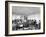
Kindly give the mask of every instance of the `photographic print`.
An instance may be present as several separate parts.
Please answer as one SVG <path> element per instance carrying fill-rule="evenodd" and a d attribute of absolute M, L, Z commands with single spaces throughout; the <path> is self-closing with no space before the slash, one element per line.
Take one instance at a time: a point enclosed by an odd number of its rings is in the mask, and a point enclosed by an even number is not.
<path fill-rule="evenodd" d="M 41 24 L 40 13 L 40 7 L 29 7 L 17 6 L 13 6 L 12 9 L 12 30 L 36 30 L 40 29 Z"/>
<path fill-rule="evenodd" d="M 42 17 L 45 15 L 44 12 L 45 14 L 44 10 L 44 6 L 45 8 L 44 3 L 40 3 L 32 2 L 18 2 L 20 1 L 16 2 L 18 1 L 12 1 L 14 2 L 10 1 L 11 2 L 6 1 L 6 5 L 7 3 L 6 8 L 7 6 L 6 11 L 8 14 L 5 14 L 9 17 L 6 18 L 7 22 L 6 20 L 6 24 L 9 24 L 5 26 L 7 27 L 4 29 L 6 29 L 6 33 L 4 34 L 9 35 L 26 35 L 30 34 L 28 35 L 37 34 L 44 34 L 45 32 L 45 27 L 44 29 L 45 23 L 44 25 L 45 21 L 44 22 L 45 18 L 46 17 Z M 8 18 L 9 19 L 7 19 L 7 18 Z"/>

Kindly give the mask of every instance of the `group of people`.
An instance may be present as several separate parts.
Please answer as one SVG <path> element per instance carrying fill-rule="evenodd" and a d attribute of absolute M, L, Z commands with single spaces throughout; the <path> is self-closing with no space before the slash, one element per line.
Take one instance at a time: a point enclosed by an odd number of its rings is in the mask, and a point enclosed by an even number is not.
<path fill-rule="evenodd" d="M 27 17 L 24 17 L 24 21 L 23 19 L 16 19 L 12 21 L 12 24 L 14 24 L 13 29 L 14 30 L 31 30 L 36 29 L 40 29 L 40 19 L 38 24 L 37 25 L 37 20 L 34 19 L 33 21 L 33 19 L 31 20 L 32 19 L 28 20 Z"/>

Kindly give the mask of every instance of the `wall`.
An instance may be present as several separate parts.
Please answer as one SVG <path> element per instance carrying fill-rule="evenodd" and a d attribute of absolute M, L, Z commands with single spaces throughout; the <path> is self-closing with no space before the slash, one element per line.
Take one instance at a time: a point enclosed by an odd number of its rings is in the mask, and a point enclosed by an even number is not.
<path fill-rule="evenodd" d="M 5 0 L 0 0 L 0 37 L 5 37 L 4 35 L 5 35 Z M 46 32 L 45 32 L 45 34 L 40 34 L 41 35 L 7 36 L 7 37 L 46 37 Z M 46 6 L 46 0 L 33 0 L 33 2 L 36 2 L 37 1 L 37 2 L 45 2 L 45 6 Z M 29 1 L 29 2 L 32 1 L 32 0 L 25 0 L 25 1 Z M 46 26 L 46 23 L 45 23 L 45 26 Z M 45 11 L 46 12 L 46 10 Z M 21 0 L 22 1 L 22 0 Z M 45 9 L 46 9 L 46 8 Z M 46 14 L 46 13 L 45 13 Z M 46 17 L 45 18 L 46 18 Z M 46 20 L 45 20 L 46 21 Z M 46 30 L 45 30 L 46 31 Z"/>

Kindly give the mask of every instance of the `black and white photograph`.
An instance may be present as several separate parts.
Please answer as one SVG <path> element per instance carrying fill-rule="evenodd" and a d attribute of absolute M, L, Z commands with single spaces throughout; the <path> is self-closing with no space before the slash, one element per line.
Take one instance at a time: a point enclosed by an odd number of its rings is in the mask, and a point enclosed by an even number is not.
<path fill-rule="evenodd" d="M 35 30 L 40 29 L 41 24 L 40 13 L 40 8 L 38 7 L 25 7 L 17 6 L 13 6 L 12 9 L 12 30 L 16 30 L 14 31 L 19 30 Z"/>
<path fill-rule="evenodd" d="M 17 1 L 19 2 L 15 1 L 16 2 L 12 1 L 14 2 L 8 1 L 10 2 L 7 1 L 5 5 L 5 10 L 6 12 L 5 13 L 6 17 L 5 15 L 6 19 L 5 24 L 6 30 L 5 28 L 6 34 L 7 35 L 24 35 L 31 34 L 29 35 L 38 34 L 44 34 L 45 32 L 45 16 L 44 18 L 45 12 L 45 5 L 46 4 L 42 3 L 37 2 L 39 3 L 35 2 L 21 2 Z"/>

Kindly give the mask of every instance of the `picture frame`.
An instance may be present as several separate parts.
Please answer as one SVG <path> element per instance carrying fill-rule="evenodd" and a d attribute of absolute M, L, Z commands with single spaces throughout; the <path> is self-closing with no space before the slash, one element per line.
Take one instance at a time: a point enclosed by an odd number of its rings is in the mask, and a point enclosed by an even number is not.
<path fill-rule="evenodd" d="M 37 34 L 45 34 L 45 3 L 41 3 L 41 2 L 25 2 L 25 1 L 5 1 L 5 36 L 18 36 L 18 35 L 37 35 Z M 21 22 L 22 25 L 21 25 L 21 27 L 18 26 L 17 25 L 19 25 L 18 22 L 13 21 L 16 18 L 17 21 L 19 19 L 20 20 L 19 18 L 20 18 L 20 16 L 22 16 L 22 18 L 25 18 L 26 17 L 29 18 L 28 21 L 26 20 L 27 21 L 26 24 L 25 23 L 23 23 L 23 21 Z M 30 24 L 32 21 L 37 20 L 37 22 L 39 21 L 39 18 L 41 23 L 40 24 L 33 24 L 32 25 Z M 15 15 L 15 18 L 14 18 L 14 15 Z M 15 22 L 15 25 L 14 25 L 14 22 Z M 38 25 L 37 27 L 36 25 Z M 31 13 L 31 12 L 33 12 Z M 33 16 L 31 17 L 31 16 Z M 33 18 L 31 19 L 31 18 Z M 29 22 L 30 21 L 30 23 Z M 41 12 L 40 12 L 41 11 Z M 29 16 L 30 16 L 30 17 Z M 19 17 L 19 18 L 18 18 Z M 34 19 L 35 18 L 35 19 Z M 32 19 L 33 19 L 33 20 Z M 31 21 L 30 20 L 31 20 Z M 20 23 L 20 22 L 19 22 Z M 16 26 L 15 25 L 16 25 Z M 14 27 L 15 26 L 15 27 Z M 16 27 L 17 26 L 17 27 Z M 32 27 L 31 27 L 32 26 Z"/>

